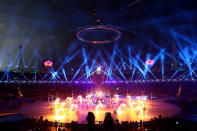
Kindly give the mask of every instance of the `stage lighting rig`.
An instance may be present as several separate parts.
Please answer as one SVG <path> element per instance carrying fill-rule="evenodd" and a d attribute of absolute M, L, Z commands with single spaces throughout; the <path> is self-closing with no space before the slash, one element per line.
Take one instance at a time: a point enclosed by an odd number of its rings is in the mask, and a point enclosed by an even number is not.
<path fill-rule="evenodd" d="M 93 6 L 92 11 L 92 15 L 95 19 L 95 23 L 89 26 L 80 27 L 77 32 L 76 35 L 77 39 L 85 43 L 96 44 L 101 44 L 112 43 L 120 39 L 121 37 L 121 31 L 117 28 L 114 26 L 109 25 L 105 23 L 104 19 L 100 18 L 98 18 L 97 13 L 97 11 L 96 6 Z"/>
<path fill-rule="evenodd" d="M 83 42 L 87 43 L 100 44 L 111 43 L 116 41 L 120 39 L 121 35 L 121 32 L 117 29 L 109 25 L 96 25 L 94 26 L 90 26 L 81 28 L 76 34 L 77 39 Z"/>

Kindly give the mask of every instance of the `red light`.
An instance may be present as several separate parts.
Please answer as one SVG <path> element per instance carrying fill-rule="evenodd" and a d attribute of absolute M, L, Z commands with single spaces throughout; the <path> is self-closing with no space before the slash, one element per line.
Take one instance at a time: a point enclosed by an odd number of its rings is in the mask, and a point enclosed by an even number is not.
<path fill-rule="evenodd" d="M 45 67 L 52 67 L 53 66 L 53 62 L 49 60 L 45 61 L 43 62 L 45 63 L 43 63 Z"/>
<path fill-rule="evenodd" d="M 153 65 L 154 64 L 154 60 L 149 59 L 144 63 L 147 65 Z"/>

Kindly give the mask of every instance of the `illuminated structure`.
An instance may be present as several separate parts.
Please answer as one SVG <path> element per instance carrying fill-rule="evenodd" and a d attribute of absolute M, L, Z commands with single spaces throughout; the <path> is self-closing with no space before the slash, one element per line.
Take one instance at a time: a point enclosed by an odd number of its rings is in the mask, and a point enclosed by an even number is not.
<path fill-rule="evenodd" d="M 71 26 L 60 19 L 56 21 L 62 23 L 60 26 L 52 25 L 50 30 L 40 30 L 40 26 L 45 26 L 47 21 L 34 26 L 30 26 L 37 21 L 37 18 L 33 17 L 32 21 L 30 20 L 26 20 L 26 17 L 19 17 L 17 21 L 19 20 L 24 29 L 18 30 L 18 22 L 13 21 L 12 17 L 7 17 L 3 24 L 12 23 L 12 27 L 8 27 L 13 31 L 6 33 L 5 44 L 2 41 L 0 65 L 2 71 L 0 77 L 1 83 L 19 83 L 23 81 L 26 83 L 40 83 L 64 82 L 77 83 L 89 83 L 93 82 L 93 76 L 96 72 L 97 65 L 102 65 L 102 73 L 106 74 L 106 78 L 103 82 L 109 83 L 130 82 L 159 82 L 163 81 L 167 82 L 178 81 L 196 81 L 197 77 L 197 70 L 196 66 L 197 62 L 197 57 L 196 53 L 197 47 L 196 40 L 196 30 L 191 27 L 196 25 L 195 24 L 192 19 L 196 12 L 194 11 L 183 13 L 185 10 L 181 7 L 182 12 L 176 17 L 172 16 L 178 11 L 174 8 L 170 8 L 175 11 L 175 13 L 163 15 L 163 19 L 156 14 L 156 17 L 149 17 L 151 18 L 144 17 L 146 10 L 139 10 L 132 14 L 143 18 L 134 20 L 129 17 L 124 17 L 126 12 L 122 10 L 117 12 L 117 15 L 110 16 L 106 16 L 105 11 L 101 12 L 104 14 L 97 14 L 98 9 L 95 6 L 92 11 L 93 19 L 89 17 L 85 18 L 85 15 L 74 17 L 67 16 L 67 19 L 76 23 Z M 42 59 L 46 57 L 55 61 L 54 69 L 41 70 Z M 19 56 L 16 54 L 19 44 L 13 44 L 9 47 L 9 43 L 17 43 L 15 39 L 12 41 L 6 41 L 13 37 L 10 33 L 17 34 L 16 38 L 20 37 L 26 41 L 20 43 L 24 44 L 19 49 Z M 51 32 L 56 32 L 56 30 L 60 30 L 64 32 L 69 30 L 72 32 L 66 32 L 73 37 L 69 37 L 65 35 L 54 40 L 54 35 L 51 36 Z M 27 27 L 31 28 L 33 34 L 25 36 Z M 19 73 L 17 67 L 23 67 L 24 63 L 23 75 Z M 16 10 L 24 10 L 19 6 L 13 4 Z M 51 19 L 57 19 L 53 15 L 58 12 L 53 13 L 49 13 Z M 176 6 L 176 4 L 163 4 L 161 1 L 161 5 L 166 6 Z M 41 11 L 46 12 L 49 10 L 41 7 L 40 8 Z M 103 16 L 105 23 L 101 23 L 102 19 L 98 18 Z M 65 36 L 70 40 L 65 44 Z M 53 48 L 50 43 L 54 43 L 57 48 Z M 35 12 L 31 14 L 33 16 L 37 15 L 35 10 Z M 79 9 L 78 14 L 83 14 Z M 49 62 L 46 66 L 52 66 Z M 8 80 L 5 76 L 9 74 Z M 162 10 L 159 14 L 165 13 Z M 10 15 L 5 12 L 5 16 Z M 12 5 L 3 5 L 7 7 Z M 61 29 L 66 26 L 65 30 Z M 7 55 L 10 57 L 8 61 Z M 10 69 L 6 68 L 10 65 Z M 41 33 L 39 34 L 34 33 L 33 32 Z M 49 36 L 45 38 L 42 36 Z M 42 74 L 38 76 L 37 73 Z M 172 20 L 173 18 L 178 20 Z M 144 8 L 148 6 L 143 6 Z"/>
<path fill-rule="evenodd" d="M 155 61 L 154 63 L 154 60 L 148 59 L 149 60 L 145 61 L 145 64 L 148 65 L 154 65 Z"/>
<path fill-rule="evenodd" d="M 53 69 L 49 68 L 45 68 L 43 72 L 39 68 L 40 62 L 32 62 L 30 58 L 29 61 L 23 61 L 22 52 L 22 46 L 21 44 L 19 53 L 21 57 L 18 61 L 18 66 L 23 67 L 23 63 L 33 63 L 35 67 L 34 69 L 30 69 L 30 67 L 24 68 L 22 69 L 24 73 L 20 74 L 19 70 L 13 70 L 12 54 L 10 54 L 8 61 L 9 65 L 6 65 L 6 69 L 0 73 L 0 83 L 62 83 L 90 83 L 88 84 L 94 83 L 96 78 L 98 78 L 97 72 L 98 73 L 102 72 L 101 78 L 103 83 L 123 83 L 150 82 L 164 82 L 191 81 L 195 82 L 197 79 L 197 70 L 196 66 L 197 61 L 196 52 L 197 48 L 197 44 L 189 44 L 185 46 L 181 43 L 175 43 L 178 45 L 175 47 L 180 47 L 180 49 L 176 51 L 176 60 L 171 53 L 166 50 L 160 49 L 155 54 L 151 53 L 144 53 L 144 56 L 138 55 L 135 54 L 131 46 L 127 45 L 120 49 L 118 47 L 118 41 L 113 44 L 114 47 L 111 52 L 104 48 L 94 48 L 90 52 L 84 47 L 83 47 L 72 54 L 65 55 L 63 61 L 58 61 L 55 67 L 53 62 L 49 60 L 45 62 L 45 66 L 49 67 L 53 66 Z M 171 69 L 172 60 L 177 64 L 176 68 Z M 37 77 L 37 73 L 43 74 Z M 136 54 L 142 54 L 142 51 L 138 51 L 140 52 Z"/>
<path fill-rule="evenodd" d="M 23 45 L 21 43 L 19 46 L 19 56 L 18 67 L 19 71 L 23 72 L 24 63 L 23 62 Z"/>
<path fill-rule="evenodd" d="M 86 43 L 101 44 L 109 43 L 119 40 L 121 36 L 121 32 L 115 28 L 111 26 L 103 25 L 99 25 L 95 26 L 87 27 L 81 29 L 81 30 L 78 31 L 76 35 L 77 39 Z M 98 37 L 97 36 L 93 36 L 92 38 L 89 38 L 89 35 L 87 39 L 87 35 L 88 35 L 93 33 L 96 32 L 95 34 L 98 34 L 98 32 L 101 36 L 104 32 L 104 34 L 110 36 L 110 38 L 107 38 L 105 37 L 98 40 L 97 41 Z"/>
<path fill-rule="evenodd" d="M 52 67 L 53 66 L 53 62 L 49 60 L 47 60 L 43 62 L 43 66 L 46 67 Z"/>

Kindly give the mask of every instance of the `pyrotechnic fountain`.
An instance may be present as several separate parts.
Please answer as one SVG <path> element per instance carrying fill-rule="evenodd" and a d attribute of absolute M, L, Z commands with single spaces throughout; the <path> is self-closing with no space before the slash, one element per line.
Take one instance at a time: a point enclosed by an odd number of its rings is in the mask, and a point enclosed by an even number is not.
<path fill-rule="evenodd" d="M 123 98 L 118 95 L 116 95 L 109 97 L 105 97 L 105 95 L 99 92 L 100 93 L 93 94 L 89 94 L 83 98 L 81 95 L 76 98 L 68 97 L 64 100 L 60 100 L 60 98 L 57 98 L 52 105 L 54 110 L 54 115 L 56 116 L 56 120 L 60 121 L 64 121 L 65 118 L 73 113 L 77 113 L 79 114 L 85 112 L 91 111 L 99 115 L 106 112 L 112 112 L 112 114 L 118 118 L 122 117 L 122 116 L 130 114 L 135 116 L 136 118 L 139 114 L 141 119 L 142 118 L 147 115 L 147 110 L 148 108 L 147 103 L 149 103 L 145 97 L 137 97 L 137 98 L 129 96 Z"/>

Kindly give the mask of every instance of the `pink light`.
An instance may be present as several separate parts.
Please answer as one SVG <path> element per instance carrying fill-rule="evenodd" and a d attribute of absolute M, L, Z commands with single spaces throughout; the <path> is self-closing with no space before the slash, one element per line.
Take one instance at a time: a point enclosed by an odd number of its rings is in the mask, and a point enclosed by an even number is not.
<path fill-rule="evenodd" d="M 154 64 L 154 60 L 149 59 L 144 63 L 147 65 L 153 65 Z"/>
<path fill-rule="evenodd" d="M 45 67 L 52 67 L 53 66 L 53 62 L 49 60 L 48 60 L 43 63 Z"/>

